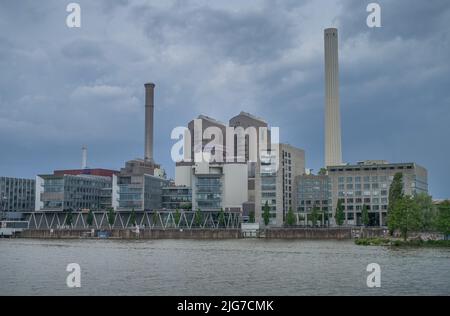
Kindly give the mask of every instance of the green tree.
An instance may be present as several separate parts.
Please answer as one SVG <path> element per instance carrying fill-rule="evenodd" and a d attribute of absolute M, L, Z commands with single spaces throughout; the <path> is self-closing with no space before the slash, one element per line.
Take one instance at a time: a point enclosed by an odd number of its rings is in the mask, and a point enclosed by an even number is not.
<path fill-rule="evenodd" d="M 249 223 L 255 223 L 255 213 L 254 211 L 250 211 L 249 214 Z"/>
<path fill-rule="evenodd" d="M 218 220 L 219 227 L 221 227 L 225 226 L 225 216 L 223 208 L 222 207 L 219 213 Z"/>
<path fill-rule="evenodd" d="M 325 168 L 321 168 L 318 173 L 318 175 L 326 175 L 327 173 L 327 169 Z"/>
<path fill-rule="evenodd" d="M 434 226 L 436 230 L 444 234 L 444 238 L 447 239 L 450 234 L 450 201 L 447 200 L 440 204 L 437 209 L 437 215 L 434 222 Z"/>
<path fill-rule="evenodd" d="M 323 211 L 323 214 L 322 215 L 324 220 L 323 221 L 324 225 L 329 227 L 329 217 L 330 217 L 328 212 L 327 211 Z"/>
<path fill-rule="evenodd" d="M 391 234 L 393 234 L 395 227 L 395 222 L 398 220 L 393 217 L 395 216 L 394 211 L 397 202 L 401 200 L 403 196 L 403 173 L 396 173 L 390 186 L 389 190 L 389 194 L 388 213 L 387 220 L 388 228 Z"/>
<path fill-rule="evenodd" d="M 305 216 L 301 214 L 300 213 L 298 217 L 299 221 L 300 222 L 305 220 Z"/>
<path fill-rule="evenodd" d="M 318 221 L 320 216 L 319 209 L 317 207 L 313 207 L 312 211 L 309 216 L 309 218 L 312 224 L 312 227 L 316 227 Z"/>
<path fill-rule="evenodd" d="M 263 209 L 263 218 L 265 226 L 267 226 L 269 224 L 270 220 L 270 208 L 267 201 L 266 202 Z"/>
<path fill-rule="evenodd" d="M 152 214 L 152 223 L 155 227 L 157 225 L 159 217 L 158 218 L 158 214 L 156 210 L 154 210 Z"/>
<path fill-rule="evenodd" d="M 175 211 L 174 218 L 176 227 L 177 226 L 179 225 L 181 218 L 181 214 L 179 210 L 177 208 Z"/>
<path fill-rule="evenodd" d="M 367 227 L 369 224 L 369 216 L 368 209 L 367 205 L 364 204 L 362 209 L 361 218 L 363 225 Z"/>
<path fill-rule="evenodd" d="M 92 226 L 94 221 L 94 215 L 93 210 L 90 210 L 87 216 L 87 219 L 86 219 L 88 226 Z"/>
<path fill-rule="evenodd" d="M 200 227 L 202 225 L 203 221 L 203 217 L 200 209 L 198 208 L 195 214 L 195 222 L 198 227 Z"/>
<path fill-rule="evenodd" d="M 411 231 L 417 230 L 421 228 L 422 223 L 421 218 L 421 212 L 419 207 L 414 198 L 410 196 L 406 195 L 401 197 L 395 204 L 393 211 L 391 213 L 390 222 L 390 227 L 394 230 L 398 229 L 400 232 L 403 239 L 407 241 L 408 233 Z"/>
<path fill-rule="evenodd" d="M 286 223 L 288 226 L 292 226 L 296 224 L 296 217 L 291 207 L 290 206 L 286 217 Z"/>
<path fill-rule="evenodd" d="M 131 224 L 133 226 L 137 225 L 136 224 L 136 216 L 135 209 L 133 208 L 130 215 L 129 224 Z"/>
<path fill-rule="evenodd" d="M 68 226 L 72 226 L 73 222 L 73 217 L 72 210 L 69 210 L 67 214 L 67 215 L 65 223 Z"/>
<path fill-rule="evenodd" d="M 192 203 L 184 203 L 186 204 L 182 204 L 181 207 L 182 209 L 187 210 L 192 210 Z"/>
<path fill-rule="evenodd" d="M 424 231 L 429 231 L 434 229 L 434 228 L 435 217 L 437 216 L 436 212 L 436 208 L 433 206 L 432 197 L 425 193 L 420 193 L 415 196 L 414 197 L 415 202 L 418 206 L 421 213 L 421 221 L 422 227 L 420 228 Z"/>
<path fill-rule="evenodd" d="M 113 226 L 115 221 L 115 213 L 113 208 L 109 208 L 108 214 L 107 216 L 108 222 L 110 226 Z"/>
<path fill-rule="evenodd" d="M 342 199 L 339 199 L 338 202 L 336 209 L 335 219 L 336 223 L 338 226 L 342 226 L 344 222 L 345 218 L 344 208 L 342 203 Z"/>

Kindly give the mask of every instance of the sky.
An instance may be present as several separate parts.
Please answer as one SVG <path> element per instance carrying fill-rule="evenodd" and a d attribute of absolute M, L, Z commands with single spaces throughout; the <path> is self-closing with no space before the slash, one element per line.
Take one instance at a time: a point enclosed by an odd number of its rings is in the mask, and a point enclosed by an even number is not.
<path fill-rule="evenodd" d="M 184 126 L 201 113 L 225 122 L 243 110 L 266 119 L 271 126 L 279 127 L 281 141 L 306 150 L 306 167 L 318 170 L 324 165 L 324 58 L 323 29 L 336 26 L 339 31 L 340 88 L 343 159 L 349 163 L 370 159 L 381 159 L 393 162 L 415 162 L 427 168 L 430 193 L 436 198 L 450 198 L 450 32 L 450 0 L 415 0 L 377 1 L 381 7 L 381 28 L 368 28 L 366 6 L 373 1 L 355 0 L 284 0 L 161 0 L 122 0 L 76 1 L 81 6 L 81 28 L 68 28 L 66 22 L 68 1 L 56 0 L 0 1 L 0 176 L 31 177 L 58 169 L 81 167 L 81 145 L 88 145 L 88 166 L 118 169 L 128 160 L 144 156 L 144 82 L 155 82 L 155 160 L 163 165 L 170 177 L 175 173 L 169 150 L 177 142 L 169 137 L 173 127 Z"/>

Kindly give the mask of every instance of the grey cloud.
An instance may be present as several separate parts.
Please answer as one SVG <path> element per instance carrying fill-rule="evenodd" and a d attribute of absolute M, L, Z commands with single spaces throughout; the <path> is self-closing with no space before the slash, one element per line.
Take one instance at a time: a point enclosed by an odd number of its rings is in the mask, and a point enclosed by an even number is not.
<path fill-rule="evenodd" d="M 92 165 L 119 169 L 125 160 L 143 155 L 143 83 L 150 80 L 156 83 L 155 155 L 172 176 L 174 164 L 170 161 L 171 128 L 185 124 L 198 114 L 212 115 L 223 121 L 244 109 L 266 118 L 272 126 L 281 126 L 281 140 L 306 149 L 308 167 L 319 169 L 323 163 L 323 28 L 336 24 L 340 32 L 341 87 L 344 157 L 348 162 L 377 158 L 395 161 L 415 161 L 429 168 L 431 192 L 438 197 L 449 197 L 448 181 L 450 174 L 447 159 L 450 152 L 446 136 L 450 134 L 450 113 L 449 74 L 450 38 L 446 27 L 450 3 L 446 1 L 380 1 L 383 9 L 381 29 L 370 29 L 365 25 L 367 1 L 300 1 L 294 0 L 222 1 L 80 1 L 82 8 L 82 29 L 76 30 L 65 28 L 65 5 L 61 1 L 1 1 L 0 6 L 0 26 L 8 25 L 8 32 L 3 32 L 0 39 L 0 147 L 9 149 L 0 155 L 0 174 L 28 176 L 58 168 L 79 166 L 79 149 L 82 143 L 88 143 Z"/>
<path fill-rule="evenodd" d="M 103 52 L 101 48 L 97 43 L 89 40 L 83 39 L 77 39 L 71 42 L 64 45 L 61 50 L 62 54 L 66 57 L 74 59 L 90 59 L 92 58 L 99 59 L 103 57 Z"/>
<path fill-rule="evenodd" d="M 157 40 L 159 45 L 179 44 L 199 46 L 207 54 L 214 56 L 221 56 L 242 63 L 248 63 L 276 58 L 282 50 L 293 46 L 292 40 L 293 30 L 289 20 L 284 19 L 274 7 L 263 7 L 261 11 L 251 12 L 230 12 L 207 7 L 191 8 L 185 5 L 180 7 L 175 6 L 164 9 L 144 6 L 138 6 L 133 9 L 133 18 L 141 22 L 148 37 L 153 41 Z"/>

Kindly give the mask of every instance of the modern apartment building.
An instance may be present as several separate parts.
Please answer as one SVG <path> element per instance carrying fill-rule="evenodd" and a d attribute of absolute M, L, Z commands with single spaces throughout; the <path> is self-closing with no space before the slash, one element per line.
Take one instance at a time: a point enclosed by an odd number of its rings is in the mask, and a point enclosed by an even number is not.
<path fill-rule="evenodd" d="M 8 218 L 19 218 L 21 217 L 20 213 L 34 210 L 35 198 L 35 181 L 32 179 L 28 179 L 4 177 L 0 177 L 0 217 L 4 216 Z"/>
<path fill-rule="evenodd" d="M 330 179 L 332 190 L 332 208 L 334 213 L 339 199 L 342 200 L 346 214 L 345 221 L 346 225 L 361 225 L 361 212 L 364 205 L 366 205 L 369 211 L 370 226 L 385 226 L 387 217 L 389 188 L 395 174 L 398 173 L 403 173 L 403 190 L 405 194 L 410 195 L 421 193 L 428 193 L 427 171 L 425 168 L 413 163 L 390 163 L 380 160 L 369 161 L 363 161 L 353 165 L 337 166 L 332 166 L 328 167 L 328 174 Z"/>

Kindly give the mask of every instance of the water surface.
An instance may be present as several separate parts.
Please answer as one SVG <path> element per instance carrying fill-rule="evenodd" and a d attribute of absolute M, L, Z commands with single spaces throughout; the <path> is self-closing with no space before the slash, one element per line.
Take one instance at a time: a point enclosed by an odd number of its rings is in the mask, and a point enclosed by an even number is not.
<path fill-rule="evenodd" d="M 222 295 L 410 295 L 450 295 L 450 249 L 369 247 L 357 246 L 351 241 L 262 240 L 258 239 L 234 240 L 152 240 L 140 241 L 0 239 L 0 295 Z M 73 262 L 81 265 L 81 288 L 71 289 L 66 286 L 66 266 Z M 374 262 L 381 266 L 381 288 L 371 289 L 366 286 L 367 265 Z"/>

